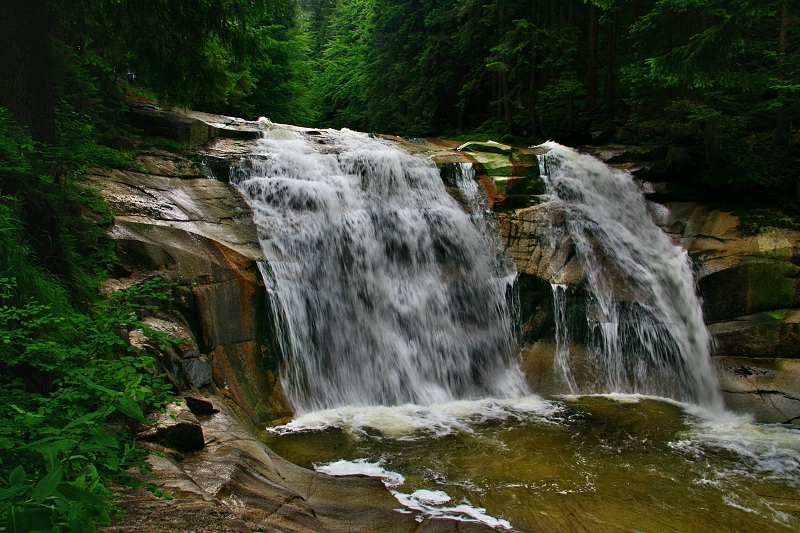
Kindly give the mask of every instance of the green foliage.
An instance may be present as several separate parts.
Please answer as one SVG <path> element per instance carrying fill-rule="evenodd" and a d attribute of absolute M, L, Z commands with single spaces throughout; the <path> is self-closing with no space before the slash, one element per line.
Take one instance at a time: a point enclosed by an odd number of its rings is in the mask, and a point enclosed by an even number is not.
<path fill-rule="evenodd" d="M 135 482 L 126 469 L 145 466 L 131 430 L 144 420 L 144 412 L 162 408 L 168 399 L 164 382 L 150 373 L 155 368 L 153 359 L 131 348 L 127 341 L 128 330 L 139 328 L 162 343 L 173 341 L 146 328 L 140 318 L 169 297 L 170 287 L 154 281 L 101 298 L 96 290 L 115 260 L 113 244 L 104 231 L 114 217 L 96 192 L 76 185 L 73 179 L 91 166 L 127 165 L 127 156 L 96 143 L 95 119 L 63 102 L 58 111 L 58 142 L 51 146 L 39 146 L 0 109 L 0 401 L 6 408 L 0 416 L 0 525 L 6 531 L 95 531 L 95 523 L 107 523 L 111 506 L 109 482 Z"/>
<path fill-rule="evenodd" d="M 98 284 L 115 260 L 113 244 L 102 228 L 111 222 L 110 211 L 93 191 L 76 185 L 72 179 L 92 166 L 119 166 L 127 164 L 129 158 L 114 150 L 96 144 L 90 118 L 75 112 L 69 105 L 65 104 L 58 109 L 58 143 L 52 146 L 39 146 L 11 120 L 5 110 L 0 109 L 0 251 L 5 252 L 4 261 L 0 262 L 0 277 L 15 277 L 19 280 L 18 291 L 21 302 L 34 298 L 58 311 L 64 308 L 68 299 L 73 303 L 92 298 Z"/>
<path fill-rule="evenodd" d="M 143 327 L 145 334 L 156 335 L 139 321 L 140 313 L 156 308 L 146 302 L 168 299 L 169 287 L 154 281 L 112 294 L 85 313 L 76 312 L 54 315 L 49 307 L 32 301 L 22 306 L 8 305 L 17 287 L 16 279 L 2 278 L 0 282 L 0 353 L 0 399 L 7 408 L 0 416 L 0 447 L 3 451 L 0 467 L 0 524 L 5 523 L 6 531 L 95 531 L 94 522 L 109 523 L 110 494 L 108 484 L 112 481 L 135 483 L 126 468 L 145 466 L 131 430 L 144 421 L 144 412 L 161 408 L 169 400 L 165 383 L 147 372 L 154 364 L 153 359 L 131 348 L 127 341 L 127 330 Z M 171 342 L 163 336 L 160 342 Z"/>
<path fill-rule="evenodd" d="M 368 128 L 366 104 L 366 55 L 369 47 L 368 36 L 371 31 L 374 8 L 374 0 L 340 0 L 326 22 L 326 42 L 322 45 L 321 56 L 318 63 L 319 74 L 315 80 L 316 85 L 315 89 L 321 121 L 325 125 L 363 130 Z"/>
<path fill-rule="evenodd" d="M 519 142 L 547 137 L 566 143 L 590 143 L 592 133 L 635 129 L 616 142 L 642 141 L 684 145 L 701 154 L 702 166 L 694 176 L 706 187 L 734 192 L 759 189 L 770 194 L 793 195 L 800 140 L 795 132 L 800 121 L 800 31 L 796 4 L 785 0 L 644 0 L 547 1 L 491 0 L 482 3 L 469 0 L 307 0 L 303 2 L 318 59 L 315 88 L 322 124 L 414 136 L 442 134 L 511 139 Z M 595 87 L 597 94 L 590 99 L 589 88 Z"/>
<path fill-rule="evenodd" d="M 187 2 L 133 0 L 129 1 L 105 0 L 82 2 L 71 0 L 52 0 L 51 10 L 58 21 L 61 39 L 78 53 L 81 62 L 95 72 L 124 77 L 127 66 L 136 74 L 138 82 L 147 86 L 164 102 L 186 105 L 206 99 L 225 102 L 227 98 L 249 75 L 246 64 L 258 56 L 260 32 L 255 23 L 266 3 L 235 0 L 221 2 L 210 0 Z"/>
<path fill-rule="evenodd" d="M 276 122 L 313 126 L 317 118 L 312 101 L 313 96 L 310 87 L 313 76 L 308 34 L 300 29 L 273 25 L 268 28 L 268 33 L 264 38 L 265 59 L 253 65 L 252 72 L 257 81 L 247 100 L 253 110 L 252 117 L 265 116 Z"/>

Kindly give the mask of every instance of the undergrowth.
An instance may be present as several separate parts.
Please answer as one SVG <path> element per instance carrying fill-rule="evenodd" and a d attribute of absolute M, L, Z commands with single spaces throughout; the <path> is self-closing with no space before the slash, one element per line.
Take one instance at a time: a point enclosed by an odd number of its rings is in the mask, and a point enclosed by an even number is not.
<path fill-rule="evenodd" d="M 109 487 L 112 482 L 138 484 L 131 473 L 145 466 L 143 449 L 136 444 L 136 433 L 147 412 L 164 409 L 171 390 L 161 377 L 154 375 L 156 360 L 129 345 L 128 332 L 137 328 L 163 345 L 174 341 L 143 325 L 141 318 L 169 300 L 172 287 L 155 279 L 105 296 L 98 290 L 116 261 L 113 243 L 104 230 L 114 221 L 111 211 L 95 191 L 76 185 L 75 178 L 91 167 L 116 167 L 129 165 L 131 155 L 95 143 L 96 133 L 91 118 L 62 103 L 57 113 L 58 139 L 54 146 L 37 144 L 0 108 L 0 402 L 5 407 L 0 413 L 0 532 L 92 532 L 98 523 L 108 523 L 113 506 Z"/>

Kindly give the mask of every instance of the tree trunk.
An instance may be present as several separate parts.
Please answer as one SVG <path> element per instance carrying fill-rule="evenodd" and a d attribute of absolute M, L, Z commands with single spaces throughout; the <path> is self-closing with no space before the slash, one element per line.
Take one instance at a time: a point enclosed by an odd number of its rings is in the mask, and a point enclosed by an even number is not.
<path fill-rule="evenodd" d="M 529 98 L 529 108 L 531 124 L 531 135 L 538 137 L 538 118 L 537 114 L 538 94 L 536 83 L 536 53 L 534 53 L 532 57 L 530 75 Z"/>
<path fill-rule="evenodd" d="M 49 35 L 45 0 L 0 0 L 0 106 L 7 108 L 16 121 L 28 128 L 34 140 L 51 144 L 55 142 L 55 118 L 48 37 Z"/>
<path fill-rule="evenodd" d="M 786 66 L 785 68 L 788 45 L 789 13 L 789 0 L 782 0 L 780 33 L 779 37 L 778 76 L 781 85 L 785 84 Z M 786 117 L 785 90 L 781 87 L 778 92 L 778 96 L 779 104 L 777 110 L 777 117 L 776 131 L 778 139 L 785 142 L 788 138 L 788 131 Z"/>
<path fill-rule="evenodd" d="M 565 109 L 567 127 L 570 134 L 575 130 L 575 100 L 574 89 L 570 87 L 566 101 L 566 111 Z M 567 27 L 572 28 L 574 21 L 574 4 L 573 0 L 567 0 Z M 577 77 L 574 58 L 570 54 L 569 61 L 569 79 L 571 87 L 575 86 L 571 83 L 576 81 Z"/>
<path fill-rule="evenodd" d="M 511 106 L 512 96 L 509 90 L 508 79 L 508 74 L 504 69 L 501 73 L 501 87 L 503 110 L 504 118 L 506 125 L 507 133 L 512 133 L 512 129 Z"/>
<path fill-rule="evenodd" d="M 606 110 L 609 117 L 613 116 L 616 93 L 616 53 L 617 41 L 616 37 L 618 16 L 618 12 L 614 10 L 610 26 L 609 27 L 609 33 L 607 45 L 607 65 L 606 88 L 606 97 L 607 99 Z"/>
<path fill-rule="evenodd" d="M 596 107 L 598 91 L 598 54 L 599 12 L 599 8 L 594 4 L 590 2 L 589 11 L 589 45 L 586 98 L 586 104 L 587 110 L 591 111 Z"/>
<path fill-rule="evenodd" d="M 502 120 L 503 116 L 503 104 L 502 100 L 503 96 L 501 75 L 499 72 L 496 77 L 496 83 L 494 84 L 496 107 L 496 120 Z"/>

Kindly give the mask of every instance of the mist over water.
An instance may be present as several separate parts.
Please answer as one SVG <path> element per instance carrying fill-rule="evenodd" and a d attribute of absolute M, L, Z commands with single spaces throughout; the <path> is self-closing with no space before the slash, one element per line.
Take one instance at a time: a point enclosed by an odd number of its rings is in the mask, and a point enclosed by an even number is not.
<path fill-rule="evenodd" d="M 262 265 L 285 361 L 282 383 L 299 413 L 344 406 L 420 404 L 429 405 L 460 399 L 518 397 L 528 392 L 516 360 L 518 352 L 506 299 L 506 290 L 516 277 L 513 268 L 498 259 L 495 237 L 486 232 L 487 225 L 469 216 L 447 193 L 435 166 L 368 135 L 347 131 L 327 131 L 313 139 L 296 134 L 261 140 L 248 167 L 238 170 L 236 182 L 251 204 L 268 265 Z"/>
<path fill-rule="evenodd" d="M 553 142 L 542 144 L 549 151 L 540 158 L 540 166 L 550 198 L 547 205 L 551 211 L 563 213 L 567 232 L 574 242 L 576 253 L 587 276 L 588 302 L 577 312 L 585 318 L 585 343 L 592 353 L 593 374 L 597 377 L 596 392 L 619 392 L 651 394 L 696 403 L 720 413 L 723 405 L 710 356 L 710 337 L 705 326 L 687 252 L 671 243 L 668 237 L 650 218 L 644 198 L 628 174 L 611 168 L 594 158 Z M 564 381 L 574 392 L 578 392 L 570 364 L 566 313 L 571 303 L 563 286 L 555 286 L 557 366 Z"/>

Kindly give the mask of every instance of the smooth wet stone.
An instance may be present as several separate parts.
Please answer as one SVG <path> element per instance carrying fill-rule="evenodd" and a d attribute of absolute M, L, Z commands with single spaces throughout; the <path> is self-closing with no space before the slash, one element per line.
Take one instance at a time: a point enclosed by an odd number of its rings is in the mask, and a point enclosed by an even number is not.
<path fill-rule="evenodd" d="M 184 399 L 192 413 L 196 415 L 208 415 L 220 411 L 214 405 L 212 401 L 196 396 L 185 395 Z"/>
<path fill-rule="evenodd" d="M 714 355 L 732 357 L 777 358 L 800 358 L 800 309 L 780 309 L 739 317 L 735 320 L 715 323 L 709 326 L 709 331 L 713 336 L 716 342 Z"/>
<path fill-rule="evenodd" d="M 204 448 L 205 442 L 202 428 L 196 417 L 184 401 L 167 406 L 166 413 L 159 414 L 156 421 L 156 428 L 159 439 L 168 446 L 184 451 L 190 451 Z"/>
<path fill-rule="evenodd" d="M 204 417 L 200 423 L 207 439 L 207 447 L 177 454 L 156 444 L 148 444 L 153 451 L 147 458 L 152 467 L 152 475 L 144 479 L 174 497 L 170 500 L 156 497 L 142 489 L 118 488 L 116 492 L 126 516 L 103 530 L 121 533 L 171 533 L 178 531 L 193 533 L 255 531 L 275 533 L 431 533 L 439 531 L 490 533 L 494 530 L 482 524 L 459 523 L 449 520 L 423 518 L 418 521 L 416 513 L 402 513 L 397 511 L 401 506 L 377 478 L 335 477 L 298 467 L 273 453 L 246 428 L 222 399 L 215 395 L 204 398 L 218 411 Z"/>
<path fill-rule="evenodd" d="M 213 383 L 212 365 L 204 355 L 197 358 L 186 359 L 180 362 L 187 380 L 192 386 L 198 389 L 205 387 Z"/>
<path fill-rule="evenodd" d="M 728 357 L 715 357 L 714 361 L 720 378 L 720 383 L 727 406 L 736 412 L 752 414 L 759 423 L 800 423 L 800 359 Z"/>

